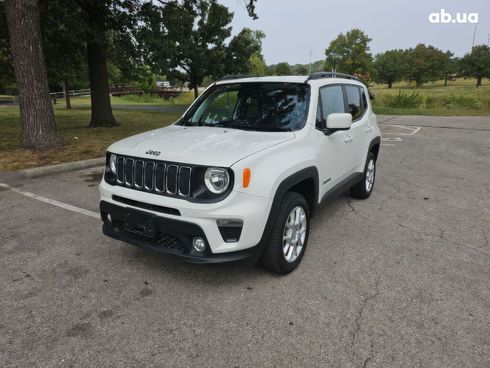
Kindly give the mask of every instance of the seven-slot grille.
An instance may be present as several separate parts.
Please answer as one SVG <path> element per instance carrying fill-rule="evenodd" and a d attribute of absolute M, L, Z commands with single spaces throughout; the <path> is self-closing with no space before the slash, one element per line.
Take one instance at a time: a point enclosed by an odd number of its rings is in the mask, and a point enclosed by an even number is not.
<path fill-rule="evenodd" d="M 191 195 L 191 180 L 192 168 L 188 166 L 137 158 L 117 156 L 116 163 L 116 181 L 117 185 L 123 186 L 148 192 L 164 195 L 188 197 Z"/>

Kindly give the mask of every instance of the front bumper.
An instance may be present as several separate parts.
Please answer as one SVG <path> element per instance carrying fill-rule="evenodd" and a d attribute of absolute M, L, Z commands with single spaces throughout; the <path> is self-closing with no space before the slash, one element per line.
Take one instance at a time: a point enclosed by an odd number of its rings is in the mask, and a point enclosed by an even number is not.
<path fill-rule="evenodd" d="M 141 248 L 175 256 L 192 263 L 217 263 L 243 261 L 255 262 L 258 258 L 262 249 L 259 245 L 239 251 L 224 253 L 213 253 L 206 235 L 201 227 L 193 223 L 160 216 L 148 212 L 101 201 L 100 208 L 102 219 L 104 223 L 103 228 L 104 235 L 126 242 Z M 205 252 L 198 252 L 193 247 L 192 242 L 195 237 L 203 238 L 207 246 Z"/>
<path fill-rule="evenodd" d="M 129 188 L 109 185 L 103 180 L 99 186 L 100 194 L 100 200 L 120 207 L 142 211 L 164 218 L 197 225 L 204 233 L 212 254 L 222 254 L 245 250 L 253 247 L 261 241 L 271 208 L 272 201 L 266 198 L 238 192 L 232 191 L 229 196 L 220 202 L 212 203 L 194 203 L 182 199 L 174 198 L 138 191 Z M 217 224 L 217 220 L 234 219 L 244 222 L 238 242 L 225 242 Z M 169 208 L 168 212 L 162 212 L 162 207 Z M 125 203 L 120 202 L 121 198 L 126 199 Z"/>

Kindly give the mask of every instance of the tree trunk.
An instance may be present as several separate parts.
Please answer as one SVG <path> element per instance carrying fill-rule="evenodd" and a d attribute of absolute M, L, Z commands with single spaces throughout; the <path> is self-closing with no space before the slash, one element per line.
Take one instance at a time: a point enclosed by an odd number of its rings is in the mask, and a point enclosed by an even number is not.
<path fill-rule="evenodd" d="M 445 73 L 445 82 L 444 86 L 447 87 L 448 81 L 448 73 Z"/>
<path fill-rule="evenodd" d="M 482 84 L 482 77 L 477 77 L 477 82 L 476 87 L 480 87 Z"/>
<path fill-rule="evenodd" d="M 11 49 L 19 97 L 21 125 L 22 129 L 21 140 L 21 146 L 27 148 L 48 149 L 62 145 L 61 137 L 57 132 L 54 112 L 49 93 L 49 88 L 42 46 L 38 2 L 37 0 L 7 0 L 6 7 Z"/>
<path fill-rule="evenodd" d="M 194 95 L 195 99 L 197 99 L 199 95 L 198 86 L 196 83 L 194 86 Z"/>
<path fill-rule="evenodd" d="M 91 92 L 90 91 L 91 101 L 91 109 L 92 115 L 89 127 L 114 126 L 118 125 L 113 115 L 110 98 L 107 66 L 106 45 L 106 39 L 104 21 L 104 15 L 95 7 L 87 8 L 90 33 L 88 35 L 87 46 L 87 50 L 89 77 Z"/>
<path fill-rule="evenodd" d="M 66 104 L 66 109 L 70 109 L 72 108 L 71 103 L 70 97 L 69 84 L 67 80 L 65 79 L 63 82 L 64 88 L 64 92 Z"/>
<path fill-rule="evenodd" d="M 388 81 L 388 88 L 391 89 L 392 87 L 393 82 L 392 81 Z"/>

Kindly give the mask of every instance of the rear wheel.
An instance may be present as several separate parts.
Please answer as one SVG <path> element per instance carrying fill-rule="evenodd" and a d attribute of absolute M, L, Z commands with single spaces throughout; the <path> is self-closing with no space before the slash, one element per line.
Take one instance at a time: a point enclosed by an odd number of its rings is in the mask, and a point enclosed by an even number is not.
<path fill-rule="evenodd" d="M 294 270 L 300 263 L 304 254 L 308 240 L 310 215 L 308 205 L 304 197 L 297 193 L 288 191 L 282 201 L 274 222 L 270 239 L 262 255 L 261 264 L 270 271 L 279 274 L 286 274 Z"/>
<path fill-rule="evenodd" d="M 364 199 L 368 198 L 371 194 L 374 186 L 376 170 L 376 160 L 374 155 L 371 151 L 368 155 L 366 163 L 364 172 L 362 178 L 360 182 L 354 186 L 350 188 L 350 192 L 352 196 L 360 199 Z"/>

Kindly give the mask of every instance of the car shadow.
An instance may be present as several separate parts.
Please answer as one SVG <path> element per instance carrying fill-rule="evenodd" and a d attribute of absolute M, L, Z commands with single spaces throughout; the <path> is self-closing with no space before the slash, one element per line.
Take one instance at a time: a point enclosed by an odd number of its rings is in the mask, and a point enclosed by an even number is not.
<path fill-rule="evenodd" d="M 258 265 L 245 264 L 242 262 L 215 264 L 196 264 L 188 263 L 175 256 L 162 254 L 139 248 L 123 242 L 118 242 L 120 245 L 121 256 L 130 258 L 132 263 L 138 268 L 143 267 L 158 278 L 163 277 L 178 278 L 182 281 L 194 284 L 210 286 L 226 286 L 233 285 L 237 286 L 243 283 L 248 283 L 258 278 L 269 277 L 273 278 L 280 277 L 269 272 Z"/>

